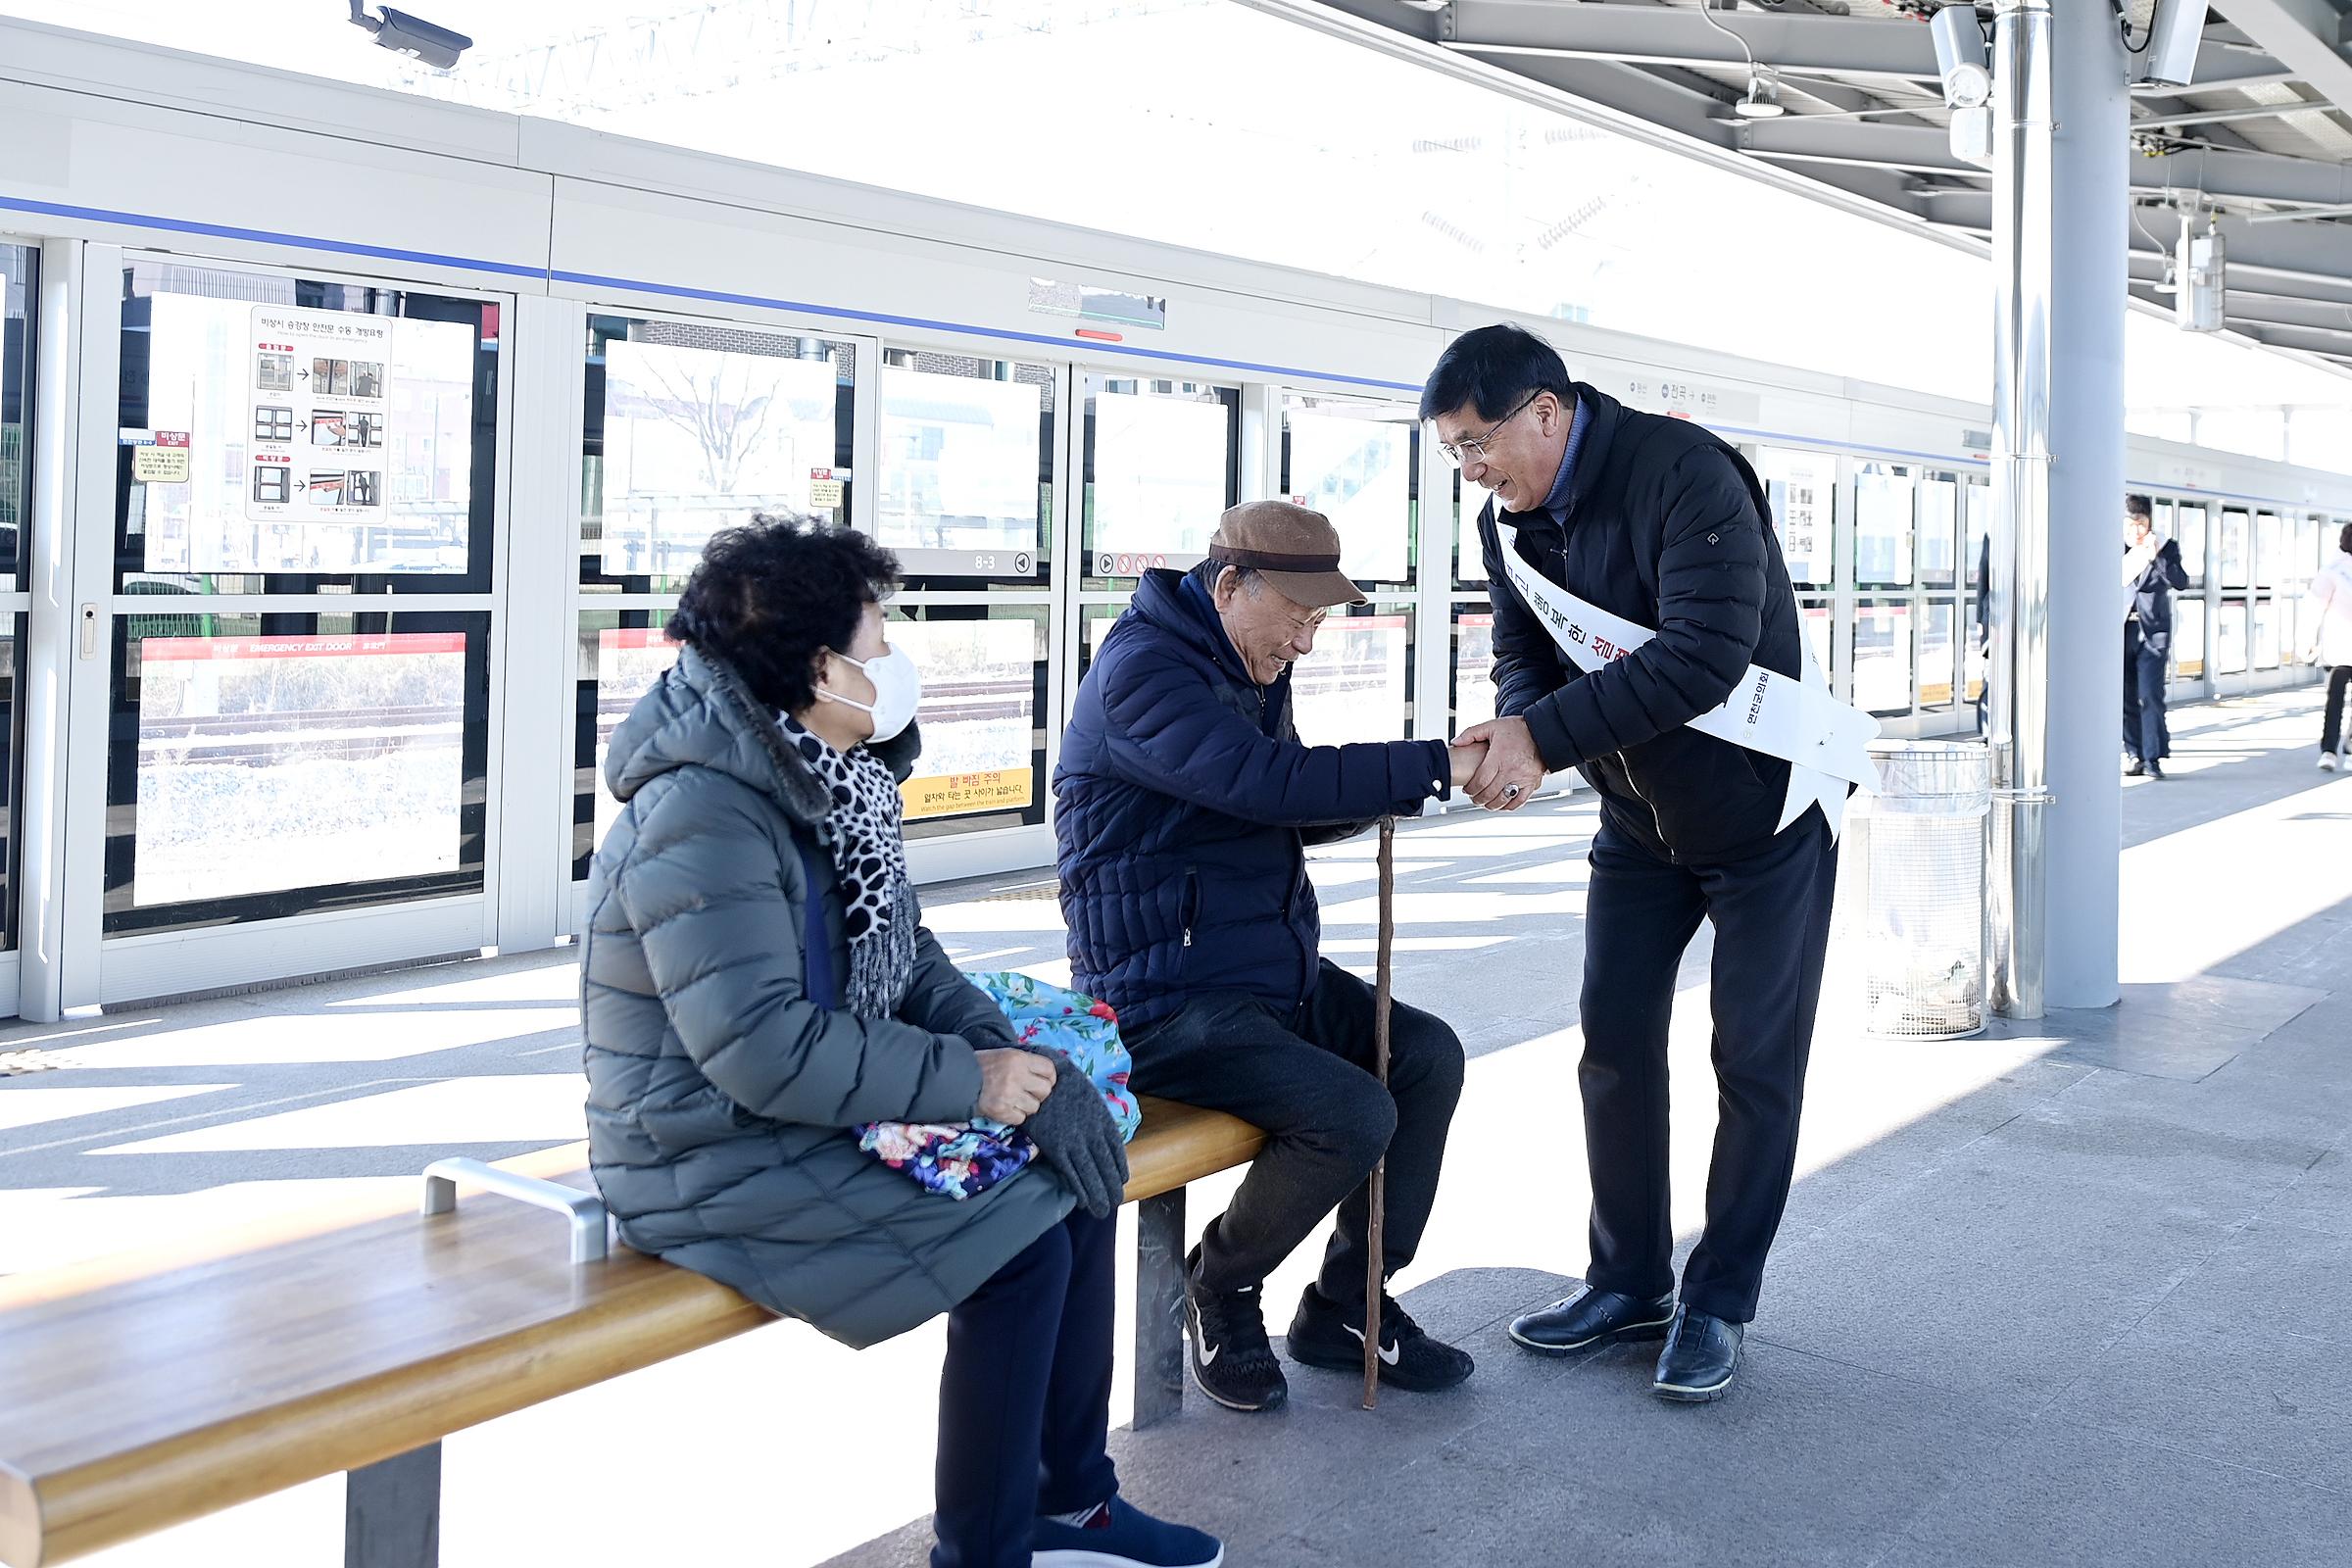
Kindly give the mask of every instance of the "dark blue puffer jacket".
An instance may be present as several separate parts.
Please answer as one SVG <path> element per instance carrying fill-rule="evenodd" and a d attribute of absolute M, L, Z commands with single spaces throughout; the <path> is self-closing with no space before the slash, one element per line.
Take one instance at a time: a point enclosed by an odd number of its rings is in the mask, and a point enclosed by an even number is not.
<path fill-rule="evenodd" d="M 1448 793 L 1447 748 L 1437 740 L 1309 747 L 1298 742 L 1292 719 L 1290 671 L 1262 689 L 1249 678 L 1206 594 L 1174 570 L 1149 571 L 1083 678 L 1054 776 L 1060 891 L 1075 987 L 1111 1003 L 1130 1029 L 1167 1018 L 1195 991 L 1237 988 L 1289 1007 L 1303 999 L 1315 971 L 1320 930 L 1316 897 L 1304 871 L 1302 846 L 1347 835 L 1383 814 L 1413 814 L 1424 800 Z"/>

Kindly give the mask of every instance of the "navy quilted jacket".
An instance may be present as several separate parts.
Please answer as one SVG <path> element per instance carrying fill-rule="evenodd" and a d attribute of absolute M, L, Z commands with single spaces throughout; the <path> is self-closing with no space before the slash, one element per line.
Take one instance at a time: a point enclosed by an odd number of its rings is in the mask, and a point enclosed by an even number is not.
<path fill-rule="evenodd" d="M 1383 814 L 1416 814 L 1423 800 L 1448 793 L 1447 747 L 1438 740 L 1323 746 L 1300 744 L 1292 720 L 1290 671 L 1263 689 L 1249 678 L 1205 593 L 1172 569 L 1147 572 L 1129 608 L 1107 633 L 1082 682 L 1054 776 L 1060 893 L 1075 987 L 1111 1003 L 1128 1028 L 1143 1028 L 1172 1015 L 1195 991 L 1239 989 L 1290 1007 L 1304 998 L 1316 968 L 1320 928 L 1316 897 L 1304 871 L 1302 846 L 1345 836 Z"/>

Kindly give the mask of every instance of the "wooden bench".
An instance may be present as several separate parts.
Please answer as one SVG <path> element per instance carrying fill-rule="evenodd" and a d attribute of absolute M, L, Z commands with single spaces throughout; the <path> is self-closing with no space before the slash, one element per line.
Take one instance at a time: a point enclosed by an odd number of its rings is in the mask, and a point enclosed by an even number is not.
<path fill-rule="evenodd" d="M 348 1472 L 345 1568 L 432 1568 L 438 1557 L 440 1441 L 446 1435 L 776 1321 L 727 1288 L 625 1248 L 578 1264 L 567 1253 L 564 1217 L 489 1195 L 469 1195 L 449 1213 L 351 1208 L 274 1220 L 0 1282 L 0 1563 L 41 1568 L 338 1471 Z M 1234 1117 L 1146 1098 L 1125 1198 L 1139 1204 L 1134 1423 L 1144 1427 L 1179 1409 L 1184 1377 L 1181 1293 L 1186 1183 L 1250 1160 L 1263 1136 Z M 593 1194 L 581 1144 L 506 1161 L 498 1168 Z M 602 1207 L 592 1203 L 578 1233 L 604 1247 Z"/>

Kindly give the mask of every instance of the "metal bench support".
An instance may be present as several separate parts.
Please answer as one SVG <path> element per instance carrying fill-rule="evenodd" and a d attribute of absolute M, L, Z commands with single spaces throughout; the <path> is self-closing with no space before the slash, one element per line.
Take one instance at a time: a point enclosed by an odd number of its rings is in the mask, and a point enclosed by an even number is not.
<path fill-rule="evenodd" d="M 437 1568 L 441 1494 L 441 1444 L 436 1442 L 347 1474 L 345 1568 Z"/>
<path fill-rule="evenodd" d="M 1185 1376 L 1184 1290 L 1186 1215 L 1185 1189 L 1179 1188 L 1139 1201 L 1135 1287 L 1137 1323 L 1134 1361 L 1134 1428 L 1140 1430 L 1180 1413 Z"/>

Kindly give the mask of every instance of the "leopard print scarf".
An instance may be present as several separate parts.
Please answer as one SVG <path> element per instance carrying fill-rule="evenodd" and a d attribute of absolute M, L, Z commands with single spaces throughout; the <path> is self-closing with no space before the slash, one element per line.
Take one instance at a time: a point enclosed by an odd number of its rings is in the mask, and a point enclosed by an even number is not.
<path fill-rule="evenodd" d="M 894 1015 L 908 991 L 914 970 L 917 912 L 906 866 L 902 828 L 902 799 L 888 767 L 862 745 L 844 755 L 788 715 L 778 715 L 787 742 L 824 786 L 830 799 L 831 854 L 842 896 L 851 965 L 844 1000 L 856 1016 L 870 1020 Z"/>

